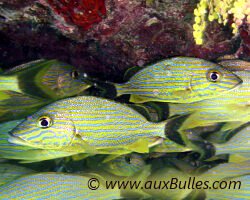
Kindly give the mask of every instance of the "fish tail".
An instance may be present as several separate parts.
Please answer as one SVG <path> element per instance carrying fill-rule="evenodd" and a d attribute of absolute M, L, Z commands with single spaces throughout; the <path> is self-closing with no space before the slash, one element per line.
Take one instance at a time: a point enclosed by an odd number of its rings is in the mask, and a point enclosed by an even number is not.
<path fill-rule="evenodd" d="M 121 84 L 116 84 L 114 85 L 116 89 L 116 92 L 117 96 L 120 96 L 124 94 L 128 94 L 128 83 L 125 83 Z"/>
<path fill-rule="evenodd" d="M 247 130 L 248 126 L 249 128 L 249 123 L 245 123 L 247 124 L 240 125 L 234 129 L 228 130 L 224 132 L 221 132 L 222 135 L 226 135 L 227 137 L 227 142 L 222 143 L 218 144 L 215 144 L 216 148 L 216 153 L 219 154 L 229 153 L 232 154 L 236 153 L 237 154 L 241 154 L 248 153 L 249 156 L 249 136 Z"/>
<path fill-rule="evenodd" d="M 98 93 L 98 96 L 101 96 L 106 98 L 113 99 L 116 97 L 117 97 L 117 92 L 116 85 L 113 83 L 100 81 L 95 79 L 91 80 L 87 78 L 82 78 L 81 80 L 88 85 L 93 87 L 93 88 L 97 89 Z"/>
<path fill-rule="evenodd" d="M 164 127 L 165 131 L 164 131 L 165 133 L 165 137 L 168 138 L 176 137 L 180 136 L 180 133 L 178 132 L 182 125 L 185 121 L 190 115 L 191 114 L 186 114 L 184 115 L 176 116 L 169 119 L 163 122 L 160 123 L 165 123 L 165 129 Z"/>

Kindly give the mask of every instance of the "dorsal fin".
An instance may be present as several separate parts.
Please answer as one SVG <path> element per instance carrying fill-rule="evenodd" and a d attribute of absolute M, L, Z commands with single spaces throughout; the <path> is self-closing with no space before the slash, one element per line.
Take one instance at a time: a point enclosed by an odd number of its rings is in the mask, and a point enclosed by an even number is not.
<path fill-rule="evenodd" d="M 33 61 L 26 63 L 22 64 L 8 70 L 3 73 L 5 75 L 10 75 L 14 73 L 22 71 L 28 69 L 35 67 L 37 67 L 43 65 L 48 62 L 54 61 L 56 60 L 48 60 L 44 59 L 40 59 L 38 60 Z"/>
<path fill-rule="evenodd" d="M 126 71 L 123 78 L 126 83 L 132 76 L 138 72 L 143 69 L 143 67 L 135 66 L 133 67 L 132 67 L 127 70 Z"/>

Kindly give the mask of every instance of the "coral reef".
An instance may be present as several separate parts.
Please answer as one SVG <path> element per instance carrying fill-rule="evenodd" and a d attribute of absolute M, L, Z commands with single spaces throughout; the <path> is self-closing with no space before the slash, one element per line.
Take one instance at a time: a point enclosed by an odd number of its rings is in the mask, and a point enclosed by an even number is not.
<path fill-rule="evenodd" d="M 52 13 L 53 14 L 55 19 L 54 24 L 56 26 L 60 29 L 61 28 L 65 28 L 67 27 L 69 32 L 73 32 L 75 28 L 76 29 L 79 28 L 85 31 L 89 29 L 94 23 L 99 23 L 106 14 L 106 9 L 105 5 L 104 0 L 79 0 L 81 1 L 75 0 L 40 0 L 39 2 L 50 9 L 51 9 Z"/>
<path fill-rule="evenodd" d="M 194 11 L 195 19 L 195 25 L 194 23 L 193 28 L 194 30 L 193 35 L 197 44 L 199 45 L 203 43 L 203 37 L 204 31 L 207 25 L 207 21 L 212 21 L 216 20 L 220 23 L 225 25 L 229 23 L 233 29 L 234 34 L 238 33 L 239 28 L 244 22 L 248 24 L 250 24 L 250 1 L 246 0 L 200 0 L 200 1 L 197 7 Z M 234 17 L 233 18 L 230 22 L 229 20 L 230 20 L 230 16 Z"/>
<path fill-rule="evenodd" d="M 7 68 L 39 58 L 45 58 L 50 59 L 55 58 L 78 67 L 86 71 L 89 75 L 96 76 L 101 79 L 116 81 L 121 81 L 123 72 L 130 67 L 135 65 L 142 66 L 168 57 L 181 55 L 184 56 L 192 56 L 212 60 L 217 58 L 222 55 L 235 53 L 239 58 L 249 59 L 249 27 L 246 23 L 240 27 L 239 36 L 232 38 L 233 35 L 230 29 L 226 28 L 221 24 L 216 21 L 207 24 L 204 34 L 206 38 L 203 45 L 196 45 L 193 36 L 193 25 L 194 19 L 193 12 L 197 5 L 197 1 L 190 0 L 164 1 L 156 0 L 152 1 L 146 0 L 105 0 L 106 14 L 96 10 L 103 9 L 103 0 L 98 1 L 94 0 L 89 2 L 98 2 L 98 4 L 91 4 L 90 8 L 95 10 L 94 16 L 94 20 L 87 19 L 88 23 L 81 24 L 80 21 L 71 19 L 72 12 L 79 4 L 73 4 L 74 0 L 66 1 L 56 1 L 56 6 L 49 1 L 42 0 L 36 1 L 29 1 L 13 0 L 11 1 L 3 0 L 0 5 L 0 49 L 2 53 L 0 55 L 0 66 Z M 60 14 L 58 5 L 70 5 Z"/>
<path fill-rule="evenodd" d="M 57 15 L 62 16 L 67 23 L 71 23 L 71 24 L 79 26 L 85 30 L 89 29 L 90 28 L 92 24 L 99 22 L 102 20 L 102 16 L 106 16 L 106 10 L 104 2 L 104 0 L 87 0 L 89 1 L 83 0 L 79 1 L 73 0 L 65 1 L 67 0 L 47 0 L 48 4 L 53 10 Z"/>

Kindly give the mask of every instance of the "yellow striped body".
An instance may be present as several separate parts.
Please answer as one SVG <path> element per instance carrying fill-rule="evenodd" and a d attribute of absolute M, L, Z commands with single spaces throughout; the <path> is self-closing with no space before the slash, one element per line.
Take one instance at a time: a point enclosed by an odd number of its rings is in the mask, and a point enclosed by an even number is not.
<path fill-rule="evenodd" d="M 250 71 L 238 71 L 234 73 L 236 73 L 244 82 L 238 87 L 234 89 L 220 97 L 205 100 L 198 102 L 186 104 L 169 104 L 170 114 L 172 116 L 178 114 L 184 114 L 189 112 L 192 113 L 189 117 L 184 123 L 181 129 L 184 130 L 194 128 L 198 126 L 205 126 L 212 125 L 219 122 L 232 122 L 236 121 L 243 122 L 248 122 L 250 119 Z"/>
<path fill-rule="evenodd" d="M 22 92 L 19 86 L 18 85 L 18 77 L 16 75 L 12 75 L 6 76 L 0 75 L 0 92 L 3 91 L 9 90 L 12 91 L 18 92 Z M 0 95 L 0 99 L 1 101 L 1 97 Z"/>
<path fill-rule="evenodd" d="M 44 60 L 42 59 L 23 64 L 7 71 L 1 74 L 0 79 L 0 91 L 4 91 L 8 90 L 28 95 L 42 98 L 59 99 L 67 97 L 78 94 L 84 90 L 89 87 L 89 85 L 81 81 L 81 74 L 77 71 L 75 67 L 61 62 L 56 60 Z"/>
<path fill-rule="evenodd" d="M 73 66 L 54 60 L 38 60 L 36 61 L 30 62 L 14 68 L 1 74 L 0 77 L 0 122 L 23 118 L 39 109 L 41 107 L 53 101 L 67 97 L 74 96 L 80 93 L 91 86 L 81 81 L 81 75 Z"/>
<path fill-rule="evenodd" d="M 26 199 L 53 199 L 57 200 L 68 199 L 104 199 L 102 200 L 119 199 L 120 197 L 120 191 L 116 188 L 107 190 L 105 187 L 105 181 L 103 177 L 93 174 L 76 175 L 59 173 L 38 173 L 36 174 L 26 175 L 0 187 L 0 199 L 11 199 L 15 200 Z M 88 188 L 88 182 L 91 178 L 95 178 L 91 185 L 89 187 L 99 186 L 98 190 L 92 190 Z"/>
<path fill-rule="evenodd" d="M 234 154 L 239 155 L 246 158 L 250 160 L 250 124 L 246 125 L 243 125 L 243 128 L 242 128 L 228 141 L 224 143 L 220 144 L 215 144 L 216 150 L 216 154 L 230 154 L 230 155 Z M 239 162 L 239 160 L 236 160 L 236 162 Z"/>
<path fill-rule="evenodd" d="M 187 103 L 194 102 L 219 96 L 238 86 L 242 81 L 239 77 L 232 72 L 227 70 L 220 65 L 206 61 L 201 59 L 185 57 L 178 57 L 174 58 L 168 59 L 149 66 L 143 69 L 130 78 L 129 82 L 122 84 L 116 84 L 117 92 L 118 96 L 124 94 L 131 94 L 130 102 L 141 103 L 151 101 L 182 103 Z M 210 79 L 210 75 L 215 72 L 215 73 L 219 74 L 219 78 L 215 81 Z"/>
<path fill-rule="evenodd" d="M 250 172 L 249 161 L 244 161 L 246 162 L 238 163 L 229 163 L 221 164 L 213 168 L 208 170 L 208 171 L 201 175 L 200 180 L 207 181 L 209 181 L 210 185 L 208 186 L 212 186 L 213 181 L 218 181 L 215 186 L 218 187 L 220 182 L 225 181 L 221 185 L 223 188 L 226 184 L 227 186 L 223 189 L 209 189 L 205 190 L 207 199 L 210 200 L 216 199 L 223 200 L 236 200 L 249 199 L 250 193 L 250 175 L 249 177 Z M 230 189 L 229 187 L 230 184 Z"/>
<path fill-rule="evenodd" d="M 12 136 L 9 140 L 10 142 L 44 149 L 58 149 L 70 151 L 89 152 L 90 150 L 93 154 L 97 150 L 98 152 L 115 154 L 128 153 L 132 151 L 143 152 L 148 152 L 148 147 L 154 145 L 161 138 L 165 138 L 165 126 L 167 122 L 157 123 L 149 122 L 140 114 L 131 108 L 116 102 L 100 98 L 83 96 L 58 101 L 43 108 L 31 116 L 12 131 Z M 50 120 L 50 126 L 46 128 L 39 127 L 40 119 L 44 120 L 44 118 Z"/>
<path fill-rule="evenodd" d="M 26 174 L 34 173 L 34 171 L 32 170 L 21 166 L 4 163 L 1 163 L 0 166 L 0 186 L 5 184 L 18 178 Z"/>

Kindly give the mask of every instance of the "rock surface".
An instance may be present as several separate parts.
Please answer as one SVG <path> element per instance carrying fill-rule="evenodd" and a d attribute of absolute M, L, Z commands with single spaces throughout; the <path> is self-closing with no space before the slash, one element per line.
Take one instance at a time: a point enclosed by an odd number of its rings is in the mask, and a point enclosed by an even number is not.
<path fill-rule="evenodd" d="M 235 56 L 246 60 L 250 60 L 250 42 L 249 40 L 250 26 L 246 24 L 242 26 L 238 37 L 233 36 L 229 27 L 225 27 L 215 22 L 209 23 L 205 35 L 204 44 L 199 46 L 195 44 L 192 34 L 193 15 L 193 11 L 198 1 L 190 0 L 165 1 L 157 0 L 106 0 L 104 5 L 102 0 L 92 0 L 90 5 L 84 7 L 77 5 L 75 0 L 41 0 L 37 1 L 3 0 L 0 4 L 0 63 L 2 67 L 10 67 L 39 58 L 55 58 L 76 66 L 84 70 L 90 75 L 102 79 L 114 81 L 120 81 L 125 70 L 132 66 L 138 65 L 141 66 L 154 62 L 158 60 L 174 56 L 192 56 L 212 60 L 226 54 L 235 54 Z M 79 22 L 84 18 L 84 23 Z M 92 11 L 85 15 L 86 11 Z"/>

